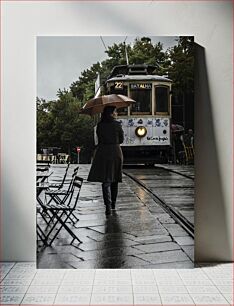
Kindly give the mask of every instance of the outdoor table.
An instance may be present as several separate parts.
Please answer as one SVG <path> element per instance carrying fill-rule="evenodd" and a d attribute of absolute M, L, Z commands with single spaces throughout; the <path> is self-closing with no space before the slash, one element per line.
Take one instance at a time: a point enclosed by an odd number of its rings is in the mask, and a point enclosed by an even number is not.
<path fill-rule="evenodd" d="M 36 178 L 37 183 L 42 183 L 46 181 L 47 179 L 48 181 L 49 176 L 54 172 L 50 171 L 50 173 L 48 169 L 45 173 L 45 171 L 37 171 Z M 37 181 L 41 180 L 40 181 L 40 182 Z"/>

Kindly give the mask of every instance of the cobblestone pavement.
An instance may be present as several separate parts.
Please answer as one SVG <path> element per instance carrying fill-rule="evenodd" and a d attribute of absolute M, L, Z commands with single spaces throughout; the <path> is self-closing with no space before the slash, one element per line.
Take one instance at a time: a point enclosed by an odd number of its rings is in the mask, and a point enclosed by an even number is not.
<path fill-rule="evenodd" d="M 194 166 L 180 165 L 158 165 L 155 167 L 131 167 L 125 168 L 124 172 L 131 175 L 138 180 L 164 202 L 166 203 L 166 205 L 177 211 L 184 219 L 188 221 L 192 224 L 194 224 Z M 154 207 L 148 207 L 153 214 Z"/>
<path fill-rule="evenodd" d="M 72 229 L 83 243 L 74 245 L 70 245 L 70 237 L 63 231 L 51 247 L 41 248 L 38 242 L 38 253 L 37 264 L 38 268 L 63 268 L 74 269 L 79 268 L 83 269 L 90 268 L 124 268 L 142 269 L 161 268 L 193 268 L 193 257 L 194 241 L 188 235 L 150 196 L 128 177 L 124 176 L 123 183 L 119 183 L 119 193 L 116 212 L 107 218 L 104 213 L 104 207 L 101 190 L 101 184 L 84 181 L 78 203 L 76 215 L 80 219 Z M 85 179 L 88 174 L 90 165 L 81 165 L 77 174 Z M 60 165 L 53 165 L 53 176 L 62 176 L 65 168 Z M 70 174 L 75 166 L 71 165 Z M 38 221 L 42 225 L 42 220 L 38 217 Z"/>
<path fill-rule="evenodd" d="M 155 166 L 158 168 L 166 169 L 171 171 L 171 172 L 183 174 L 186 178 L 186 176 L 190 178 L 194 179 L 195 175 L 194 170 L 194 165 L 183 165 L 183 166 L 175 164 L 156 164 Z"/>

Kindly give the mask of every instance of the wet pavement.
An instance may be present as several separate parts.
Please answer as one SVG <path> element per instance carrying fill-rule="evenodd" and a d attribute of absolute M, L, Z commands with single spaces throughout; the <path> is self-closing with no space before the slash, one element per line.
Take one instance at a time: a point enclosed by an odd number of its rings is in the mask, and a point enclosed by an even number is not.
<path fill-rule="evenodd" d="M 187 177 L 191 179 L 194 179 L 195 177 L 194 169 L 194 165 L 187 165 L 169 164 L 156 164 L 155 166 L 156 168 L 160 168 L 168 170 L 175 173 L 185 175 L 183 176 Z"/>
<path fill-rule="evenodd" d="M 188 221 L 192 224 L 194 224 L 194 167 L 190 165 L 189 166 L 169 165 L 157 165 L 156 167 L 146 168 L 126 168 L 124 171 L 134 177 L 141 182 L 150 190 L 161 200 L 169 206 L 181 214 L 184 219 Z"/>
<path fill-rule="evenodd" d="M 75 226 L 69 225 L 82 242 L 81 244 L 74 243 L 70 245 L 71 238 L 63 230 L 51 247 L 42 247 L 39 240 L 38 245 L 37 268 L 66 268 L 70 269 L 97 268 L 124 268 L 142 269 L 161 268 L 193 268 L 193 257 L 194 241 L 168 214 L 160 205 L 148 195 L 149 194 L 128 177 L 124 175 L 123 182 L 119 184 L 119 193 L 116 212 L 113 211 L 111 216 L 106 217 L 104 213 L 105 209 L 102 198 L 101 184 L 84 181 L 77 207 L 76 215 L 79 219 Z M 52 165 L 53 174 L 52 178 L 56 176 L 63 176 L 66 165 Z M 78 175 L 86 179 L 89 171 L 90 165 L 80 165 Z M 43 220 L 38 216 L 37 220 L 43 228 Z M 75 165 L 71 165 L 69 172 L 72 173 Z M 154 183 L 154 177 L 150 183 Z"/>

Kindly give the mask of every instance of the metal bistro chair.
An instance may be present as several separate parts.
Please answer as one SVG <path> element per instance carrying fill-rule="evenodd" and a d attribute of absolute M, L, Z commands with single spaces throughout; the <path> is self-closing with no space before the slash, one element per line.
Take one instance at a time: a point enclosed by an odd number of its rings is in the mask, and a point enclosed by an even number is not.
<path fill-rule="evenodd" d="M 56 187 L 62 187 L 55 190 L 51 190 L 50 186 L 49 188 L 49 184 L 45 185 L 47 186 L 46 189 L 43 185 L 43 189 L 46 193 L 45 194 L 45 201 L 48 201 L 47 200 L 46 196 L 50 196 L 50 201 L 45 204 L 49 205 L 51 201 L 55 200 L 56 198 L 56 202 L 62 205 L 64 204 L 71 191 L 72 185 L 79 168 L 80 167 L 76 167 L 71 178 L 67 180 L 64 180 L 63 184 L 59 183 Z M 54 221 L 54 217 L 49 214 L 48 211 L 43 208 L 43 203 L 38 194 L 37 200 L 38 199 L 37 213 L 39 213 L 47 225 L 48 227 Z M 43 237 L 43 232 L 38 224 L 37 226 L 38 232 L 37 230 L 38 235 L 44 243 L 45 245 L 45 237 Z M 80 220 L 72 213 L 74 219 L 70 218 L 70 219 L 73 224 L 73 225 Z M 68 184 L 68 188 L 63 190 L 60 188 L 62 188 L 64 184 Z M 42 189 L 38 187 L 37 186 L 37 190 L 39 190 L 39 194 Z M 67 170 L 69 166 L 70 165 L 68 165 Z"/>
<path fill-rule="evenodd" d="M 66 178 L 63 185 L 69 184 L 72 178 L 71 177 L 67 177 L 69 178 Z M 72 176 L 73 176 L 75 172 L 77 175 L 77 173 L 79 169 L 79 166 L 75 167 L 77 168 L 74 168 Z"/>
<path fill-rule="evenodd" d="M 39 168 L 37 166 L 36 176 L 36 180 L 37 186 L 42 186 L 42 184 L 48 183 L 49 177 L 53 174 L 52 170 L 50 173 L 49 170 L 50 166 L 45 166 L 47 167 Z"/>
<path fill-rule="evenodd" d="M 50 163 L 52 164 L 56 164 L 56 156 L 52 154 L 51 156 L 50 154 Z"/>
<path fill-rule="evenodd" d="M 67 189 L 61 189 L 51 190 L 47 190 L 45 193 L 45 202 L 48 206 L 49 205 L 53 202 L 58 204 L 59 205 L 65 205 L 67 199 L 72 191 L 73 183 L 77 174 L 79 167 L 76 167 L 73 172 L 72 177 L 69 181 Z M 70 216 L 69 218 L 71 222 L 74 224 L 80 220 L 72 213 L 72 219 Z M 51 218 L 51 216 L 49 216 L 50 221 L 46 223 L 49 224 L 55 218 Z M 65 184 L 66 184 L 66 182 L 62 183 Z M 48 198 L 49 196 L 49 200 L 47 200 Z"/>
<path fill-rule="evenodd" d="M 71 228 L 67 225 L 67 221 L 75 211 L 79 197 L 83 181 L 83 178 L 76 176 L 73 181 L 71 191 L 64 204 L 53 203 L 49 205 L 47 204 L 43 204 L 43 209 L 49 213 L 55 220 L 50 230 L 46 233 L 41 229 L 39 225 L 37 227 L 37 231 L 38 235 L 46 246 L 51 246 L 53 242 L 63 228 L 66 230 L 72 238 L 71 245 L 76 239 L 79 243 L 83 243 L 73 232 Z M 59 226 L 57 229 L 57 224 Z"/>
<path fill-rule="evenodd" d="M 61 190 L 49 190 L 49 186 L 45 188 L 43 188 L 45 192 L 45 200 L 44 204 L 43 202 L 38 196 L 38 202 L 37 211 L 45 222 L 47 226 L 45 230 L 45 232 L 50 224 L 53 224 L 55 218 L 54 217 L 49 211 L 46 207 L 50 205 L 51 202 L 59 203 L 61 205 L 65 205 L 66 201 L 70 194 L 72 190 L 73 185 L 78 169 L 75 169 L 69 184 L 68 188 L 65 190 L 59 189 Z M 45 245 L 47 245 L 46 240 L 46 236 L 38 223 L 37 224 L 37 233 Z M 50 199 L 47 203 L 47 196 L 49 195 Z M 41 188 L 37 187 L 37 189 L 40 193 Z"/>
<path fill-rule="evenodd" d="M 63 185 L 69 184 L 72 178 L 73 177 L 68 177 L 68 174 L 64 181 L 64 184 Z M 74 168 L 72 176 L 75 174 L 73 173 L 77 173 L 79 169 L 78 165 L 76 168 Z"/>
<path fill-rule="evenodd" d="M 58 154 L 59 158 L 59 163 L 62 164 L 66 164 L 67 162 L 67 156 L 69 156 L 65 153 L 60 153 Z"/>
<path fill-rule="evenodd" d="M 60 189 L 62 188 L 65 182 L 67 175 L 70 164 L 71 163 L 68 163 L 66 168 L 65 171 L 64 175 L 62 179 L 58 180 L 60 182 L 55 183 L 51 183 L 49 184 L 49 188 L 50 188 L 54 189 L 52 188 Z M 56 180 L 52 178 L 52 181 L 58 181 Z"/>
<path fill-rule="evenodd" d="M 46 213 L 43 209 L 42 206 L 43 202 L 40 196 L 42 192 L 46 191 L 49 187 L 48 183 L 48 179 L 53 172 L 47 173 L 49 172 L 45 173 L 40 171 L 38 172 L 37 173 L 36 190 L 37 208 L 37 213 L 40 213 L 41 216 L 48 225 L 48 222 L 46 218 L 47 214 Z"/>

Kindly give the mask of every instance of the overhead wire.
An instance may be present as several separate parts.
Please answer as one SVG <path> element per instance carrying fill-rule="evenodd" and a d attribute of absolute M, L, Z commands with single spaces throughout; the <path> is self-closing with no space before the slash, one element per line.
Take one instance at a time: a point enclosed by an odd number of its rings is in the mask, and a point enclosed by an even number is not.
<path fill-rule="evenodd" d="M 128 36 L 126 36 L 123 43 L 125 48 L 125 52 L 126 62 L 128 66 L 129 64 L 129 60 L 127 50 L 126 43 L 125 43 L 127 39 Z"/>
<path fill-rule="evenodd" d="M 103 39 L 101 35 L 100 38 L 106 51 L 107 51 L 107 48 Z"/>

